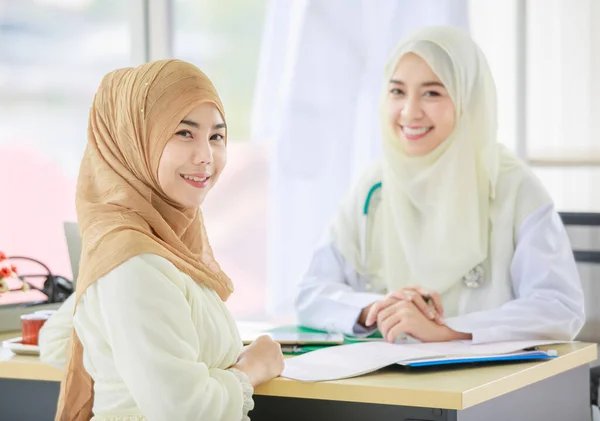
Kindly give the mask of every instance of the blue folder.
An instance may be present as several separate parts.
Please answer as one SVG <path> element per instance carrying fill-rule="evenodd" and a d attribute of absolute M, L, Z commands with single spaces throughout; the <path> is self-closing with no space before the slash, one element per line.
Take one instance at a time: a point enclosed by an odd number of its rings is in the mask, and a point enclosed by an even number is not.
<path fill-rule="evenodd" d="M 556 358 L 556 355 L 551 355 L 544 351 L 529 351 L 531 352 L 514 355 L 508 354 L 504 355 L 488 356 L 483 357 L 473 356 L 450 359 L 435 359 L 424 360 L 406 363 L 398 363 L 401 365 L 411 367 L 418 367 L 455 364 L 478 363 L 500 362 L 504 362 L 508 361 L 513 362 L 517 361 L 538 360 L 546 360 Z"/>

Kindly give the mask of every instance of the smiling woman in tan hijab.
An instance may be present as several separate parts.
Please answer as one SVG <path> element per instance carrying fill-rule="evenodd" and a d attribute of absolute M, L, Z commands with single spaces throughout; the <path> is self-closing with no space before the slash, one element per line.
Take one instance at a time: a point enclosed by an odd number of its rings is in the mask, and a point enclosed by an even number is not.
<path fill-rule="evenodd" d="M 239 334 L 224 302 L 233 291 L 232 283 L 213 258 L 199 207 L 225 167 L 227 131 L 222 104 L 211 81 L 196 66 L 177 60 L 166 60 L 110 72 L 102 81 L 91 108 L 87 144 L 78 179 L 76 202 L 83 247 L 77 290 L 72 348 L 61 390 L 57 420 L 95 420 L 241 420 L 252 410 L 252 387 L 279 375 L 284 365 L 279 346 L 264 336 L 243 351 Z"/>

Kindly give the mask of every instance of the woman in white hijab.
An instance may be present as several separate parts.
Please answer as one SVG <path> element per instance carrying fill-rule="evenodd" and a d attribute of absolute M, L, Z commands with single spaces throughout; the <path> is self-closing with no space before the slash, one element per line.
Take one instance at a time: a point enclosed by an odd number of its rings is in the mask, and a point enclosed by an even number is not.
<path fill-rule="evenodd" d="M 338 212 L 300 285 L 296 303 L 300 323 L 313 328 L 341 331 L 353 335 L 370 333 L 376 326 L 390 343 L 405 334 L 422 341 L 444 341 L 458 339 L 472 339 L 477 342 L 529 339 L 569 340 L 576 336 L 584 321 L 583 295 L 571 248 L 562 223 L 547 192 L 529 169 L 497 141 L 497 118 L 495 85 L 485 58 L 473 40 L 463 31 L 448 27 L 433 27 L 418 31 L 399 45 L 386 69 L 381 106 L 381 117 L 384 158 L 361 177 Z"/>

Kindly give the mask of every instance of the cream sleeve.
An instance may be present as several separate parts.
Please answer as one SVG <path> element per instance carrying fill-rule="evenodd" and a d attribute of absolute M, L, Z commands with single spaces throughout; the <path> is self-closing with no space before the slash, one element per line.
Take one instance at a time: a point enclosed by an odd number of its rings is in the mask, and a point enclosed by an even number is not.
<path fill-rule="evenodd" d="M 223 329 L 229 328 L 223 319 L 192 320 L 192 310 L 185 294 L 180 272 L 173 265 L 152 265 L 156 255 L 141 255 L 130 259 L 93 284 L 84 294 L 78 306 L 74 321 L 77 332 L 86 350 L 86 370 L 101 373 L 101 365 L 111 360 L 142 414 L 150 421 L 179 420 L 192 421 L 196 420 L 235 421 L 246 419 L 248 411 L 252 408 L 252 388 L 243 374 L 230 369 L 209 368 L 198 356 L 208 356 L 218 348 L 215 344 L 220 338 L 199 335 L 203 324 L 224 323 Z M 208 292 L 203 295 L 205 302 L 216 297 Z M 105 338 L 93 337 L 99 328 Z"/>
<path fill-rule="evenodd" d="M 51 365 L 60 369 L 64 369 L 66 362 L 66 355 L 73 327 L 73 318 L 75 299 L 75 294 L 73 293 L 46 322 L 40 331 L 39 338 L 40 358 L 42 362 Z"/>

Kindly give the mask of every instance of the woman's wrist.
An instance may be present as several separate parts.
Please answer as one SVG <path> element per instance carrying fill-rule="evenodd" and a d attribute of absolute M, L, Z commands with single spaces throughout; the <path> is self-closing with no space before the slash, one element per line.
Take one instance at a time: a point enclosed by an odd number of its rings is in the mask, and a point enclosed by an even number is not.
<path fill-rule="evenodd" d="M 253 370 L 245 364 L 239 362 L 234 365 L 231 368 L 241 372 L 246 375 L 247 378 L 252 387 L 256 387 L 257 386 L 256 381 L 256 379 L 253 373 Z"/>
<path fill-rule="evenodd" d="M 472 335 L 471 333 L 459 332 L 452 329 L 447 326 L 444 325 L 443 327 L 445 331 L 445 340 L 447 341 L 460 340 L 472 340 Z"/>

